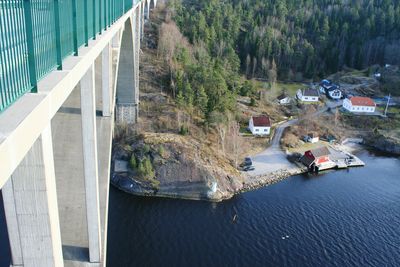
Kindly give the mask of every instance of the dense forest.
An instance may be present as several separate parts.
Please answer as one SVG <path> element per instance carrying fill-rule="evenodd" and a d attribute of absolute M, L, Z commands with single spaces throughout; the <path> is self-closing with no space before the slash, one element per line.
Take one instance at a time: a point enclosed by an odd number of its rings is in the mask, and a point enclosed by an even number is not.
<path fill-rule="evenodd" d="M 399 51 L 400 45 L 400 2 L 393 0 L 234 0 L 228 1 L 204 0 L 202 1 L 185 1 L 177 6 L 177 15 L 175 19 L 182 30 L 191 42 L 205 42 L 214 56 L 219 56 L 226 51 L 234 50 L 240 57 L 243 69 L 250 76 L 267 76 L 273 62 L 275 62 L 280 79 L 292 79 L 297 74 L 309 78 L 335 72 L 345 66 L 361 69 L 377 63 L 400 63 Z"/>
<path fill-rule="evenodd" d="M 305 79 L 318 79 L 347 67 L 361 69 L 374 64 L 400 64 L 400 1 L 390 0 L 232 0 L 228 1 L 212 0 L 175 0 L 171 2 L 173 9 L 172 19 L 176 24 L 184 37 L 175 40 L 182 40 L 172 56 L 173 68 L 174 93 L 179 102 L 198 107 L 207 118 L 213 111 L 224 112 L 234 107 L 234 98 L 235 94 L 250 95 L 254 89 L 251 84 L 240 79 L 240 73 L 250 78 L 262 78 L 274 83 L 277 79 L 282 80 L 301 81 Z"/>

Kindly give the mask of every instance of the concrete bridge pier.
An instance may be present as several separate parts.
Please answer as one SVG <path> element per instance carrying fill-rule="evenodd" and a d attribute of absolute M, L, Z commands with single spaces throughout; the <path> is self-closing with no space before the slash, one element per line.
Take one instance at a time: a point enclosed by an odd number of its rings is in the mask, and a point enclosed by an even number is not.
<path fill-rule="evenodd" d="M 89 247 L 89 256 L 90 262 L 100 262 L 101 258 L 101 233 L 100 216 L 99 187 L 97 143 L 96 118 L 95 78 L 94 63 L 89 69 L 80 82 L 81 88 L 81 102 L 83 149 L 84 171 L 86 206 L 86 212 L 88 229 Z"/>
<path fill-rule="evenodd" d="M 134 11 L 134 12 L 130 19 L 126 21 L 120 44 L 120 53 L 117 74 L 116 97 L 117 101 L 116 108 L 116 122 L 123 123 L 132 124 L 137 122 L 139 114 L 139 51 L 140 47 L 141 5 Z"/>
<path fill-rule="evenodd" d="M 112 78 L 112 47 L 110 43 L 108 43 L 102 52 L 102 115 L 105 117 L 110 117 L 112 113 L 113 108 Z"/>
<path fill-rule="evenodd" d="M 146 7 L 145 12 L 146 14 L 145 19 L 147 19 L 147 21 L 150 17 L 150 0 L 147 0 L 146 3 Z"/>
<path fill-rule="evenodd" d="M 145 0 L 139 7 L 139 12 L 140 28 L 139 34 L 140 38 L 138 39 L 142 40 L 144 35 L 144 27 L 146 12 L 145 10 L 146 4 Z"/>
<path fill-rule="evenodd" d="M 16 266 L 35 267 L 39 266 L 44 267 L 63 266 L 63 260 L 57 199 L 51 128 L 50 123 L 36 141 L 2 189 L 5 212 L 12 256 L 12 266 Z"/>

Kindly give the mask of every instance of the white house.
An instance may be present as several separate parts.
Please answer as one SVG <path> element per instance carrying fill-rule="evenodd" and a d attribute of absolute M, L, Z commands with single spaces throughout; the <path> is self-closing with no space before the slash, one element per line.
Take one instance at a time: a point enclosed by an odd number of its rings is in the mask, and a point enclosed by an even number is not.
<path fill-rule="evenodd" d="M 327 90 L 327 96 L 331 98 L 332 99 L 333 99 L 337 100 L 342 98 L 343 97 L 343 93 L 342 92 L 339 88 L 340 87 L 335 86 L 331 87 L 331 88 Z"/>
<path fill-rule="evenodd" d="M 281 93 L 281 95 L 277 97 L 277 99 L 280 105 L 284 105 L 289 104 L 291 100 L 290 97 L 283 93 L 282 95 Z"/>
<path fill-rule="evenodd" d="M 307 137 L 308 137 L 307 140 L 307 142 L 311 143 L 315 143 L 319 142 L 319 136 L 315 133 L 309 133 Z"/>
<path fill-rule="evenodd" d="M 319 94 L 317 89 L 313 89 L 309 88 L 307 89 L 300 89 L 298 90 L 296 95 L 299 100 L 305 102 L 318 102 L 319 100 Z"/>
<path fill-rule="evenodd" d="M 267 116 L 263 115 L 261 116 L 252 116 L 249 121 L 249 129 L 252 133 L 254 135 L 258 135 L 262 136 L 269 135 L 270 133 L 271 125 L 270 118 Z"/>
<path fill-rule="evenodd" d="M 350 98 L 346 98 L 343 102 L 343 108 L 351 112 L 364 113 L 374 113 L 376 108 L 376 104 L 371 98 L 367 97 L 352 97 Z"/>

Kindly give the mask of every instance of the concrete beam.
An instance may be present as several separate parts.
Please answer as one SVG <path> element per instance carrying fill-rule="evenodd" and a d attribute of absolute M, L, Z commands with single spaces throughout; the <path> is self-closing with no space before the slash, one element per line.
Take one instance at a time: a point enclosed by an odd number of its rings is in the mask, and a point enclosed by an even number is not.
<path fill-rule="evenodd" d="M 104 49 L 102 53 L 102 115 L 106 117 L 110 117 L 111 116 L 112 108 L 112 98 L 113 96 L 111 95 L 112 91 L 112 49 L 110 44 L 108 44 Z"/>
<path fill-rule="evenodd" d="M 99 197 L 98 172 L 97 138 L 96 127 L 96 111 L 95 88 L 95 78 L 94 63 L 82 78 L 81 83 L 81 102 L 82 124 L 83 149 L 84 163 L 85 190 L 86 196 L 86 205 L 88 230 L 89 244 L 89 254 L 90 262 L 100 262 L 101 258 L 101 235 Z"/>
<path fill-rule="evenodd" d="M 51 131 L 51 127 L 49 123 L 48 125 L 26 155 L 13 174 L 11 178 L 3 189 L 3 196 L 5 204 L 6 217 L 11 244 L 13 265 L 18 266 L 33 267 L 40 266 L 42 267 L 63 266 L 63 260 L 58 209 L 54 165 L 53 151 Z"/>

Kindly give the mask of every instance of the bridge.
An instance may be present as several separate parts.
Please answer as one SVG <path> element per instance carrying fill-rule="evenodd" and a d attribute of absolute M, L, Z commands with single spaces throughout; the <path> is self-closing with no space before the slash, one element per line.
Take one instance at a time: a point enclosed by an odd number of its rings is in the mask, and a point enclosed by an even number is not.
<path fill-rule="evenodd" d="M 114 122 L 133 123 L 137 121 L 139 109 L 139 64 L 141 40 L 143 36 L 145 21 L 149 19 L 150 10 L 156 6 L 158 0 L 1 0 L 0 5 L 0 181 L 11 254 L 11 266 L 45 267 L 50 266 L 106 266 L 108 199 L 111 151 Z"/>

